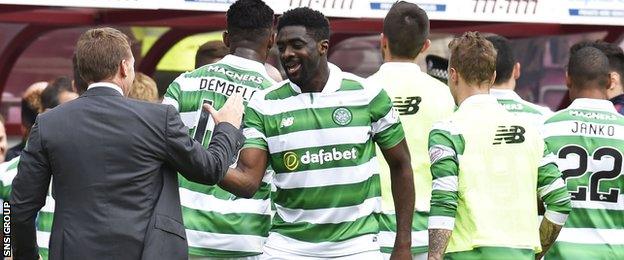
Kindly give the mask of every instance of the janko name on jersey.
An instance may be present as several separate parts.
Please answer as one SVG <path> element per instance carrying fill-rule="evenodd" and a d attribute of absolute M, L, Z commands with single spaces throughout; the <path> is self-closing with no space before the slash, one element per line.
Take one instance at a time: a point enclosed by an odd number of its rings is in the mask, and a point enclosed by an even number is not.
<path fill-rule="evenodd" d="M 572 128 L 571 127 L 571 132 L 577 134 L 603 135 L 604 136 L 614 136 L 615 134 L 615 127 L 611 125 L 603 125 L 590 123 L 578 122 L 573 122 L 574 124 Z"/>
<path fill-rule="evenodd" d="M 220 93 L 227 96 L 230 96 L 235 93 L 240 93 L 244 99 L 247 101 L 251 100 L 252 96 L 256 93 L 257 89 L 237 84 L 217 78 L 203 78 L 200 82 L 199 90 L 206 90 L 215 92 Z"/>

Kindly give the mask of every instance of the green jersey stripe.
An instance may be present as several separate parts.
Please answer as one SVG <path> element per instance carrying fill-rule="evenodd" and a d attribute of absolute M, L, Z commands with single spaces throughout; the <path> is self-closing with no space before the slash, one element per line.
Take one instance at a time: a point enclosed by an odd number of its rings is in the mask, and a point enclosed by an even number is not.
<path fill-rule="evenodd" d="M 618 210 L 599 209 L 577 208 L 573 208 L 567 221 L 567 224 L 572 227 L 587 227 L 592 226 L 596 228 L 605 229 L 624 229 L 624 211 Z"/>
<path fill-rule="evenodd" d="M 367 199 L 380 196 L 379 174 L 373 174 L 370 178 L 362 182 L 350 184 L 337 185 L 321 187 L 307 188 L 283 189 L 278 186 L 273 199 L 274 203 L 283 207 L 293 209 L 329 209 L 339 207 L 358 205 Z M 314 197 L 314 201 L 309 199 Z"/>
<path fill-rule="evenodd" d="M 205 230 L 217 230 L 221 233 L 226 234 L 235 234 L 248 235 L 267 236 L 269 229 L 264 223 L 271 220 L 271 215 L 265 214 L 242 213 L 228 214 L 221 214 L 217 212 L 203 211 L 182 206 L 182 213 L 188 216 L 184 221 L 187 228 L 192 230 L 196 230 L 200 231 Z M 212 221 L 206 221 L 206 219 L 210 219 Z"/>
<path fill-rule="evenodd" d="M 237 198 L 237 197 L 230 193 L 224 190 L 217 186 L 210 187 L 212 188 L 207 191 L 207 186 L 197 183 L 192 182 L 183 177 L 184 176 L 179 175 L 178 181 L 180 187 L 186 190 L 195 192 L 200 193 L 207 194 L 217 199 L 224 200 L 228 201 Z M 261 200 L 266 199 L 266 193 L 270 192 L 270 184 L 265 181 L 263 181 L 259 188 L 258 192 L 250 199 L 257 200 Z M 265 180 L 267 177 L 265 174 Z M 210 191 L 209 194 L 206 192 Z"/>
<path fill-rule="evenodd" d="M 349 144 L 313 147 L 287 151 L 288 152 L 274 153 L 270 153 L 270 162 L 276 174 L 284 174 L 296 171 L 304 171 L 316 169 L 328 169 L 338 167 L 345 167 L 361 165 L 369 161 L 377 155 L 373 143 L 369 142 L 361 144 Z"/>
<path fill-rule="evenodd" d="M 568 108 L 560 111 L 548 119 L 546 120 L 545 124 L 549 124 L 554 123 L 561 121 L 575 121 L 591 122 L 599 124 L 613 124 L 622 126 L 624 123 L 621 119 L 622 116 L 618 114 L 615 110 L 611 111 L 600 110 L 594 109 L 588 109 Z"/>
<path fill-rule="evenodd" d="M 267 138 L 267 142 L 271 148 L 271 153 L 281 153 L 285 151 L 295 150 L 320 146 L 336 146 L 348 144 L 360 144 L 367 143 L 370 139 L 368 134 L 370 131 L 370 127 L 362 126 L 350 126 L 348 127 L 322 128 L 317 130 L 300 131 Z M 287 143 L 283 142 L 284 139 L 292 140 Z"/>
<path fill-rule="evenodd" d="M 206 212 L 210 211 L 225 214 L 242 213 L 251 214 L 260 214 L 269 216 L 271 215 L 270 206 L 270 202 L 268 198 L 262 199 L 248 199 L 238 198 L 233 196 L 229 199 L 220 199 L 212 195 L 199 192 L 192 191 L 185 188 L 180 188 L 181 203 L 186 207 Z"/>
<path fill-rule="evenodd" d="M 547 253 L 544 259 L 548 260 L 553 259 L 624 259 L 624 244 L 619 245 L 597 244 L 587 244 L 563 242 L 557 242 L 557 246 L 551 248 Z"/>
<path fill-rule="evenodd" d="M 338 242 L 367 234 L 377 234 L 379 227 L 374 215 L 370 215 L 359 218 L 353 221 L 346 221 L 339 223 L 315 224 L 303 222 L 291 223 L 285 222 L 280 215 L 276 215 L 273 226 L 272 231 L 294 239 L 310 242 Z M 306 232 L 296 232 L 300 230 L 306 230 Z"/>

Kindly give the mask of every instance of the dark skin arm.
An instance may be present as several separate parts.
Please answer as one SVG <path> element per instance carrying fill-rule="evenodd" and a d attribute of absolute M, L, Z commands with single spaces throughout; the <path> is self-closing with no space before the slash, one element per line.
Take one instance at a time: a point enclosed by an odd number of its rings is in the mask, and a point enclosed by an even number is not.
<path fill-rule="evenodd" d="M 410 248 L 411 248 L 411 229 L 414 210 L 414 191 L 413 174 L 410 156 L 407 144 L 405 140 L 391 148 L 382 151 L 382 152 L 389 166 L 391 175 L 391 186 L 396 214 L 397 228 L 397 233 L 391 259 L 412 259 Z"/>
<path fill-rule="evenodd" d="M 540 234 L 540 239 L 542 250 L 539 254 L 536 254 L 535 259 L 541 259 L 547 252 L 554 243 L 560 232 L 563 227 L 554 223 L 550 221 L 546 218 L 543 218 L 539 228 Z"/>
<path fill-rule="evenodd" d="M 250 198 L 257 192 L 261 184 L 267 167 L 268 157 L 267 151 L 259 148 L 243 148 L 240 152 L 237 167 L 228 169 L 228 170 L 225 176 L 218 184 L 223 189 L 239 197 Z"/>
<path fill-rule="evenodd" d="M 439 229 L 429 229 L 429 245 L 428 260 L 442 260 L 451 235 L 453 230 Z"/>

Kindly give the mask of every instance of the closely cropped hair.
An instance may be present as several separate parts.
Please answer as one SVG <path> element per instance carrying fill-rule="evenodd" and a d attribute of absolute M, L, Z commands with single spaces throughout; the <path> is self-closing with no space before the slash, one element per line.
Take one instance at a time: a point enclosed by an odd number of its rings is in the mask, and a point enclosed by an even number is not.
<path fill-rule="evenodd" d="M 504 83 L 511 79 L 513 71 L 514 66 L 516 62 L 513 51 L 511 47 L 510 41 L 506 38 L 502 36 L 495 35 L 486 37 L 487 40 L 491 42 L 496 50 L 497 54 L 496 63 L 496 78 L 494 84 L 497 85 Z"/>
<path fill-rule="evenodd" d="M 429 34 L 429 20 L 426 12 L 415 4 L 402 1 L 399 1 L 393 5 L 387 14 L 384 20 L 383 31 L 384 35 L 388 38 L 389 42 L 390 53 L 395 56 L 412 59 L 416 58 L 423 46 Z"/>
<path fill-rule="evenodd" d="M 572 82 L 573 87 L 582 88 L 593 86 L 604 87 L 608 84 L 609 76 L 609 62 L 607 57 L 603 52 L 596 48 L 590 46 L 586 46 L 579 49 L 572 53 L 571 53 L 567 68 L 568 76 Z"/>
<path fill-rule="evenodd" d="M 128 37 L 120 31 L 107 27 L 101 28 L 91 29 L 82 34 L 78 40 L 75 53 L 78 67 L 79 73 L 83 80 L 88 83 L 98 82 L 115 75 L 119 67 L 121 61 L 130 57 L 131 53 L 130 45 Z"/>
<path fill-rule="evenodd" d="M 75 53 L 72 57 L 72 61 L 73 79 L 73 85 L 75 86 L 75 90 L 79 95 L 83 93 L 87 90 L 89 84 L 83 80 L 78 69 L 77 60 L 76 61 L 76 57 Z"/>
<path fill-rule="evenodd" d="M 609 61 L 610 70 L 618 73 L 622 77 L 624 77 L 624 51 L 616 44 L 606 42 L 601 40 L 599 40 L 592 42 L 588 41 L 584 41 L 574 44 L 570 49 L 571 54 L 579 50 L 584 47 L 593 47 L 603 52 L 607 57 Z"/>
<path fill-rule="evenodd" d="M 59 105 L 59 94 L 65 92 L 73 92 L 73 89 L 71 85 L 71 80 L 67 77 L 62 76 L 56 79 L 46 87 L 43 91 L 41 95 L 41 102 L 42 106 L 39 112 L 40 113 L 47 109 L 53 108 Z"/>
<path fill-rule="evenodd" d="M 298 8 L 292 9 L 286 12 L 279 18 L 277 27 L 278 31 L 287 26 L 304 26 L 307 30 L 308 34 L 317 41 L 328 40 L 330 36 L 330 32 L 329 21 L 321 12 L 305 7 Z"/>
<path fill-rule="evenodd" d="M 150 102 L 158 102 L 159 99 L 157 85 L 155 81 L 151 78 L 143 73 L 137 72 L 131 88 L 128 94 L 129 98 Z"/>
<path fill-rule="evenodd" d="M 199 47 L 196 53 L 195 60 L 195 69 L 205 65 L 210 63 L 214 60 L 218 60 L 222 58 L 228 54 L 229 50 L 221 40 L 212 40 L 214 41 L 209 41 L 205 43 Z"/>
<path fill-rule="evenodd" d="M 230 38 L 235 41 L 242 40 L 256 41 L 260 38 L 266 37 L 270 35 L 270 29 L 272 28 L 274 19 L 274 13 L 272 9 L 261 0 L 238 0 L 230 6 L 226 14 L 227 24 L 227 29 L 230 34 Z"/>
<path fill-rule="evenodd" d="M 466 32 L 460 37 L 454 39 L 448 44 L 451 54 L 449 64 L 449 66 L 455 69 L 468 84 L 481 84 L 486 83 L 490 80 L 496 69 L 496 59 L 497 53 L 492 43 L 487 40 L 478 32 Z"/>

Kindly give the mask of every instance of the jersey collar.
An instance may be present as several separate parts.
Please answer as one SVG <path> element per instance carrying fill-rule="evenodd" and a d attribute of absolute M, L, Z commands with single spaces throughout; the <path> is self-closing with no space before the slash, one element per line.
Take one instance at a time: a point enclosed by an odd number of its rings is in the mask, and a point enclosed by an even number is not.
<path fill-rule="evenodd" d="M 386 62 L 381 65 L 381 66 L 379 70 L 406 70 L 422 72 L 419 65 L 415 63 L 411 62 Z"/>
<path fill-rule="evenodd" d="M 329 76 L 327 81 L 326 84 L 321 92 L 322 93 L 331 93 L 335 92 L 340 89 L 340 88 L 342 81 L 342 70 L 335 65 L 331 63 L 328 62 L 329 72 Z M 288 79 L 289 84 L 292 88 L 292 89 L 298 93 L 302 93 L 302 91 L 300 87 L 294 83 L 289 80 Z"/>
<path fill-rule="evenodd" d="M 571 104 L 568 108 L 571 109 L 590 109 L 606 111 L 610 112 L 617 113 L 614 106 L 610 101 L 606 100 L 599 99 L 583 98 L 576 98 Z"/>
<path fill-rule="evenodd" d="M 497 100 L 492 96 L 487 94 L 479 94 L 468 97 L 459 105 L 460 108 L 465 107 L 467 107 L 480 104 L 487 104 L 491 103 L 492 104 L 498 104 Z"/>
<path fill-rule="evenodd" d="M 522 98 L 515 92 L 516 91 L 505 89 L 497 89 L 491 88 L 490 91 L 490 95 L 491 95 L 497 99 L 503 99 L 518 100 Z"/>
<path fill-rule="evenodd" d="M 216 63 L 224 63 L 228 65 L 248 70 L 254 71 L 259 73 L 268 80 L 273 81 L 273 80 L 266 72 L 266 68 L 264 64 L 256 61 L 230 54 L 228 54 Z"/>

